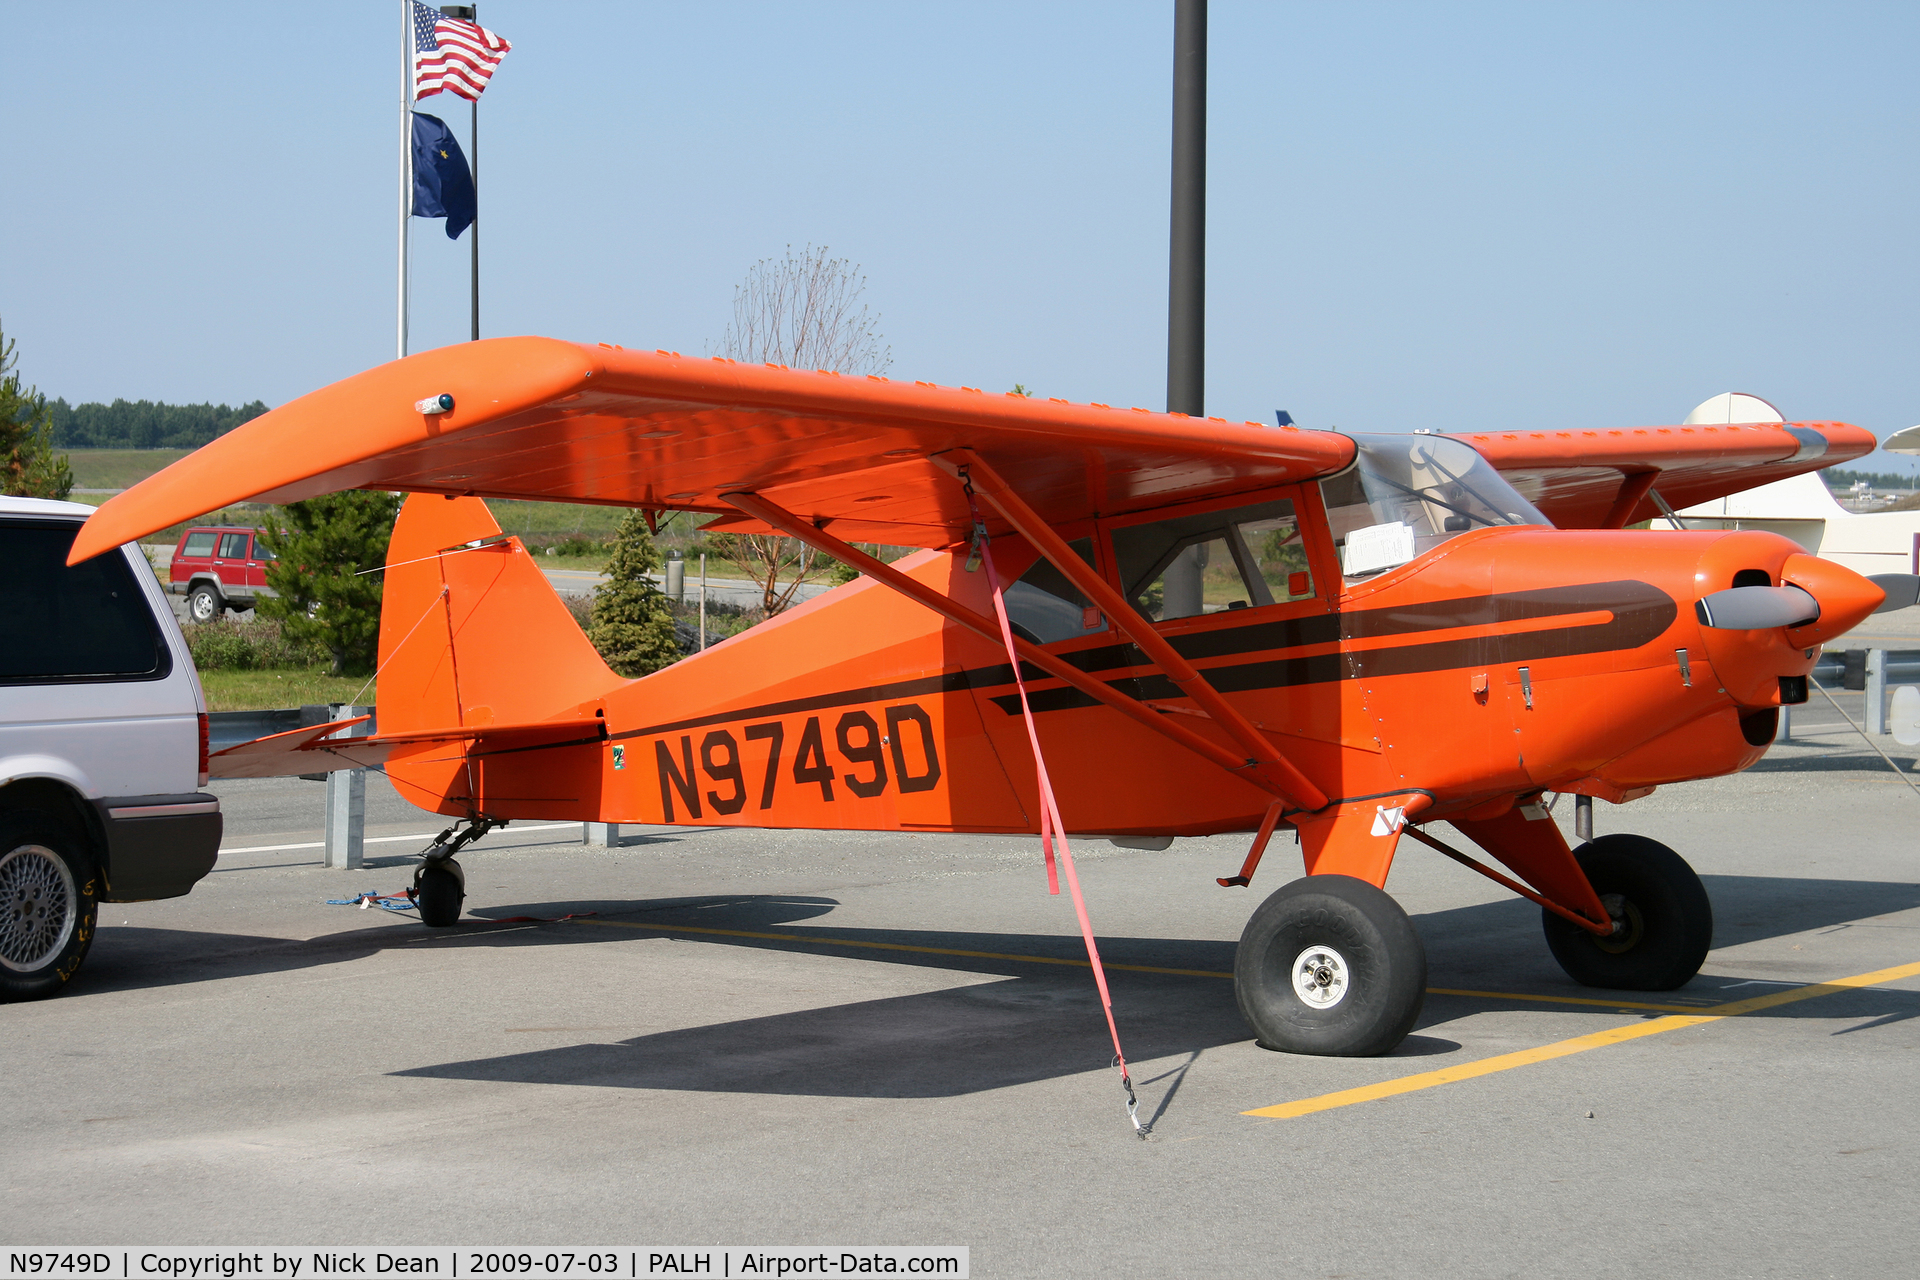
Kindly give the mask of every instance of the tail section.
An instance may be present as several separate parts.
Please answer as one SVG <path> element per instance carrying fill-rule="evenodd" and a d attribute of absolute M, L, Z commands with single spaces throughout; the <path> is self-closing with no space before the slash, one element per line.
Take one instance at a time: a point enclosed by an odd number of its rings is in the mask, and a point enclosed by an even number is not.
<path fill-rule="evenodd" d="M 628 682 L 606 665 L 518 539 L 505 539 L 484 503 L 477 498 L 419 494 L 407 498 L 390 541 L 382 606 L 378 711 L 380 736 L 488 726 L 520 726 L 603 715 L 606 695 Z M 389 763 L 389 774 L 413 802 L 445 812 L 463 812 L 471 799 L 484 793 L 472 763 L 486 754 L 484 737 L 468 749 L 443 745 Z M 579 787 L 573 785 L 527 800 L 571 801 Z"/>

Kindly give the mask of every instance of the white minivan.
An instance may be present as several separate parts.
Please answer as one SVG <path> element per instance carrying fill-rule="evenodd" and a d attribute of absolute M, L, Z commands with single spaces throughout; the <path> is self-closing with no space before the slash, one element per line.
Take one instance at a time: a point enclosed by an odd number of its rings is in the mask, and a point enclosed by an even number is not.
<path fill-rule="evenodd" d="M 0 496 L 0 1000 L 28 999 L 56 993 L 77 971 L 93 938 L 97 904 L 184 896 L 215 865 L 222 827 L 218 798 L 201 792 L 207 781 L 208 727 L 204 697 L 186 644 L 160 585 L 139 548 L 130 544 L 70 568 L 65 559 L 90 507 L 72 503 Z"/>

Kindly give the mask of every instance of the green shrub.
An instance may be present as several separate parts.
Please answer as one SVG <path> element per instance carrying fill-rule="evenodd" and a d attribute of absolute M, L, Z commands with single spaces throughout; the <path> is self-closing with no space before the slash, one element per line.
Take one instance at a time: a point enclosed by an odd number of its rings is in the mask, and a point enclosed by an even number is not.
<path fill-rule="evenodd" d="M 590 612 L 589 639 L 614 671 L 631 679 L 665 668 L 680 657 L 669 600 L 646 575 L 658 571 L 663 562 L 640 512 L 631 511 L 622 519 L 602 581 L 595 589 Z"/>
<path fill-rule="evenodd" d="M 331 657 L 333 675 L 365 675 L 375 672 L 384 574 L 379 573 L 402 497 L 388 492 L 352 490 L 291 503 L 269 520 L 260 538 L 278 558 L 266 567 L 267 584 L 279 594 L 259 603 L 258 612 L 281 623 L 287 634 L 302 643 L 323 647 Z"/>
<path fill-rule="evenodd" d="M 224 618 L 184 629 L 196 669 L 203 671 L 229 671 L 295 669 L 304 670 L 328 659 L 326 651 L 316 645 L 292 640 L 285 635 L 278 621 L 271 619 L 241 621 Z"/>

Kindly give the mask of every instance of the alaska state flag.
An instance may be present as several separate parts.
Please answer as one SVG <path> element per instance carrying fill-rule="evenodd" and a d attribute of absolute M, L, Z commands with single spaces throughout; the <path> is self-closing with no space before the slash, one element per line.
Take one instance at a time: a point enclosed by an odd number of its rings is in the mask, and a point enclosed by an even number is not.
<path fill-rule="evenodd" d="M 414 185 L 411 211 L 414 216 L 431 218 L 444 217 L 448 238 L 455 239 L 476 220 L 477 208 L 476 190 L 466 159 L 451 130 L 438 117 L 414 111 L 412 120 Z"/>

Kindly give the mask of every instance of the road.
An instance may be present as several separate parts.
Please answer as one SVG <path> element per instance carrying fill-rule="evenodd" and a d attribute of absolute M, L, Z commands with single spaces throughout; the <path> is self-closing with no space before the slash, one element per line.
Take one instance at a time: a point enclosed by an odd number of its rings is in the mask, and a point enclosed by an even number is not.
<path fill-rule="evenodd" d="M 1702 976 L 1678 993 L 1615 996 L 1572 986 L 1546 956 L 1536 910 L 1443 858 L 1406 846 L 1388 884 L 1426 940 L 1433 993 L 1413 1037 L 1387 1059 L 1341 1060 L 1278 1056 L 1250 1042 L 1224 976 L 1248 911 L 1289 877 L 1290 845 L 1270 855 L 1252 894 L 1212 883 L 1239 864 L 1246 837 L 1184 839 L 1158 855 L 1079 842 L 1084 885 L 1112 973 L 1117 1014 L 1154 1136 L 1132 1137 L 1068 904 L 1046 895 L 1036 842 L 1027 838 L 650 828 L 612 852 L 582 848 L 575 827 L 507 830 L 467 853 L 470 919 L 447 931 L 325 900 L 406 883 L 409 851 L 437 826 L 376 780 L 370 818 L 375 864 L 355 874 L 317 866 L 321 786 L 291 780 L 223 783 L 228 852 L 190 898 L 107 908 L 89 963 L 63 998 L 0 1008 L 0 1073 L 9 1090 L 0 1235 L 8 1242 L 968 1244 L 977 1276 L 1569 1276 L 1608 1272 L 1706 1277 L 1905 1274 L 1920 1238 L 1912 1213 L 1920 1167 L 1920 902 L 1912 831 L 1920 800 L 1830 712 L 1807 708 L 1786 745 L 1745 775 L 1667 789 L 1625 808 L 1598 805 L 1599 831 L 1634 830 L 1672 843 L 1702 871 L 1716 906 L 1716 945 Z M 1321 1110 L 1280 1120 L 1246 1113 L 1316 1099 Z M 1864 987 L 1806 987 L 1893 969 Z M 1737 1014 L 1756 993 L 1793 1000 Z"/>
<path fill-rule="evenodd" d="M 763 600 L 762 587 L 749 580 L 710 576 L 707 585 L 708 600 L 713 604 L 748 609 L 758 608 Z M 558 594 L 566 596 L 589 596 L 605 576 L 592 570 L 543 568 L 543 572 Z M 146 546 L 164 582 L 173 556 L 174 546 Z M 795 594 L 796 602 L 808 600 L 831 589 L 831 583 L 817 582 L 802 585 Z M 686 581 L 684 599 L 691 604 L 699 600 L 697 570 L 692 572 Z M 185 597 L 176 595 L 171 597 L 176 617 L 185 622 Z M 650 575 L 655 583 L 665 589 L 664 575 Z"/>

